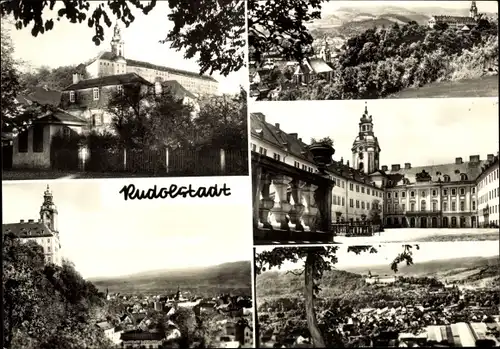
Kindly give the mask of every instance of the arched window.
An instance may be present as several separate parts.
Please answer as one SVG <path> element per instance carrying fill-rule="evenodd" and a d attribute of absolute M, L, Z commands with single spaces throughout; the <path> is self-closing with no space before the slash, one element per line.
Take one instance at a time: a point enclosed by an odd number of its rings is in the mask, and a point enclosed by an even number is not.
<path fill-rule="evenodd" d="M 449 175 L 444 175 L 443 177 L 443 181 L 446 182 L 450 182 L 450 178 Z"/>
<path fill-rule="evenodd" d="M 460 180 L 463 181 L 467 181 L 468 179 L 467 175 L 465 173 L 461 173 L 463 174 L 460 174 Z"/>

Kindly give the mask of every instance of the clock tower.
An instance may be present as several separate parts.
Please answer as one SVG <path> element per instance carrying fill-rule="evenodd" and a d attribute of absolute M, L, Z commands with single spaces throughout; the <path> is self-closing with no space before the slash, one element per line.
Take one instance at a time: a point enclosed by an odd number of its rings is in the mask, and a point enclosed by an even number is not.
<path fill-rule="evenodd" d="M 48 185 L 47 184 L 47 188 L 44 194 L 44 200 L 41 206 L 40 211 L 40 217 L 41 221 L 47 225 L 53 232 L 58 232 L 57 220 L 58 212 L 56 207 L 53 201 L 53 196 Z"/>
<path fill-rule="evenodd" d="M 375 137 L 373 129 L 372 115 L 369 115 L 366 103 L 365 101 L 365 109 L 359 123 L 359 132 L 353 144 L 352 149 L 353 160 L 352 165 L 355 169 L 362 171 L 367 174 L 370 174 L 379 169 L 379 155 L 381 150 L 378 143 L 378 139 Z"/>

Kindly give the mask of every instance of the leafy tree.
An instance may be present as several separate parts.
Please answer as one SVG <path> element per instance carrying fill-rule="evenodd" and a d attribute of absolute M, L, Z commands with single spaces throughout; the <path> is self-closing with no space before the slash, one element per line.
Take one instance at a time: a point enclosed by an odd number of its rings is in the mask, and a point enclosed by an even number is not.
<path fill-rule="evenodd" d="M 334 141 L 328 136 L 327 136 L 317 140 L 315 138 L 311 138 L 311 144 L 317 143 L 329 145 L 329 146 L 333 147 L 334 143 Z"/>
<path fill-rule="evenodd" d="M 334 265 L 338 260 L 336 254 L 339 246 L 330 246 L 326 247 L 281 247 L 275 248 L 269 251 L 264 251 L 255 255 L 255 273 L 259 274 L 273 268 L 280 268 L 286 260 L 295 264 L 299 261 L 304 261 L 304 265 L 303 269 L 297 272 L 291 272 L 297 275 L 304 275 L 304 288 L 305 308 L 308 327 L 314 347 L 318 347 L 322 348 L 327 347 L 323 334 L 319 327 L 315 307 L 315 299 L 318 293 L 321 289 L 319 285 L 325 271 L 331 271 Z M 405 262 L 409 265 L 413 263 L 412 254 L 412 245 L 403 245 L 403 251 L 395 257 L 391 264 L 391 268 L 394 272 L 398 272 L 398 266 L 401 262 Z M 350 246 L 347 251 L 359 254 L 365 252 L 374 253 L 378 252 L 376 248 L 372 246 Z"/>
<path fill-rule="evenodd" d="M 190 58 L 199 53 L 200 73 L 219 71 L 223 76 L 238 70 L 244 65 L 245 32 L 244 17 L 244 1 L 220 0 L 216 2 L 209 0 L 189 1 L 175 0 L 167 0 L 171 11 L 168 18 L 174 22 L 174 27 L 162 42 L 169 42 L 173 49 L 185 49 L 185 57 Z M 72 23 L 85 23 L 96 31 L 92 39 L 97 46 L 104 40 L 104 26 L 111 27 L 112 17 L 122 21 L 127 27 L 136 19 L 132 11 L 139 10 L 146 16 L 156 7 L 156 0 L 145 2 L 137 0 L 116 0 L 100 3 L 91 10 L 91 1 L 85 0 L 73 0 L 61 2 L 54 0 L 36 2 L 14 1 L 1 1 L 0 6 L 1 17 L 12 16 L 15 20 L 16 29 L 31 26 L 31 32 L 34 37 L 53 29 L 57 22 L 64 17 Z M 55 16 L 51 17 L 47 14 L 46 9 L 53 10 L 57 4 L 59 8 Z"/>
<path fill-rule="evenodd" d="M 247 93 L 242 87 L 239 94 L 235 95 L 210 96 L 200 102 L 200 111 L 194 122 L 197 134 L 197 143 L 220 147 L 224 149 L 234 148 L 239 149 L 247 149 Z"/>
<path fill-rule="evenodd" d="M 106 109 L 112 116 L 112 125 L 119 136 L 121 145 L 130 148 L 144 148 L 151 147 L 155 148 L 168 146 L 175 147 L 191 143 L 192 123 L 191 117 L 192 107 L 178 98 L 168 89 L 164 90 L 161 95 L 156 95 L 148 88 L 138 85 L 124 86 L 123 92 L 118 92 L 111 97 Z"/>
<path fill-rule="evenodd" d="M 79 73 L 83 79 L 88 79 L 89 75 L 85 68 L 72 65 L 70 66 L 62 66 L 53 69 L 49 67 L 43 66 L 34 73 L 30 72 L 22 73 L 20 77 L 21 82 L 24 89 L 28 89 L 32 87 L 46 87 L 53 90 L 62 90 L 64 89 L 73 83 L 73 73 Z"/>
<path fill-rule="evenodd" d="M 293 59 L 300 61 L 312 52 L 312 48 L 313 38 L 304 24 L 311 20 L 321 18 L 321 5 L 324 0 L 309 0 L 279 1 L 267 0 L 263 1 L 255 0 L 249 0 L 247 13 L 248 29 L 248 38 L 249 52 L 257 62 L 261 62 L 265 53 L 275 52 L 281 55 L 287 59 Z"/>
<path fill-rule="evenodd" d="M 382 224 L 381 217 L 381 209 L 379 200 L 373 200 L 369 214 L 369 219 L 372 223 L 376 225 L 380 225 Z"/>
<path fill-rule="evenodd" d="M 66 349 L 95 348 L 102 349 L 109 348 L 111 344 L 100 330 L 95 326 L 97 310 L 103 306 L 103 301 L 93 284 L 83 279 L 71 263 L 64 262 L 62 266 L 45 263 L 43 248 L 34 242 L 21 243 L 17 237 L 10 233 L 5 233 L 3 237 L 2 255 L 3 271 L 2 285 L 4 290 L 3 303 L 4 348 L 39 348 Z"/>
<path fill-rule="evenodd" d="M 6 131 L 10 131 L 17 126 L 15 123 L 16 116 L 22 112 L 22 111 L 16 101 L 16 95 L 21 91 L 21 86 L 19 76 L 17 69 L 17 63 L 13 57 L 14 47 L 8 29 L 2 25 L 1 32 L 1 56 L 0 60 L 1 64 L 1 107 L 0 111 L 2 123 L 2 130 Z"/>

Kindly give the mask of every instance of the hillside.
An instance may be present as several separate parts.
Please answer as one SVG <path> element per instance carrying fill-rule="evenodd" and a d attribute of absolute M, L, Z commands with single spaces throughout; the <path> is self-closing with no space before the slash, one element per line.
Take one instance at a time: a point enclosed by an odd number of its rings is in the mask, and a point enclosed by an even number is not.
<path fill-rule="evenodd" d="M 313 22 L 308 24 L 312 36 L 316 39 L 322 38 L 325 35 L 332 37 L 341 37 L 345 39 L 369 29 L 385 26 L 386 27 L 396 23 L 400 25 L 414 21 L 422 25 L 427 24 L 428 20 L 434 15 L 468 16 L 469 12 L 468 8 L 458 9 L 443 8 L 435 6 L 429 6 L 410 9 L 399 6 L 369 6 L 357 7 L 353 5 L 348 7 L 342 7 L 328 14 L 323 14 L 322 18 Z M 487 15 L 496 15 L 487 13 Z"/>
<path fill-rule="evenodd" d="M 470 257 L 445 260 L 440 260 L 421 262 L 416 261 L 412 266 L 402 265 L 399 269 L 397 275 L 410 276 L 418 276 L 437 277 L 438 279 L 457 280 L 461 280 L 467 282 L 473 282 L 481 279 L 499 275 L 500 269 L 499 256 L 495 257 Z M 393 275 L 389 265 L 382 265 L 365 268 L 345 268 L 349 271 L 354 273 L 365 274 L 370 270 L 372 274 L 385 275 Z"/>
<path fill-rule="evenodd" d="M 469 257 L 445 260 L 440 260 L 417 263 L 411 266 L 401 265 L 397 275 L 402 276 L 434 277 L 450 282 L 454 281 L 482 286 L 487 282 L 500 286 L 500 265 L 498 257 Z M 390 265 L 378 265 L 367 268 L 363 267 L 346 268 L 346 270 L 335 270 L 325 273 L 321 285 L 322 290 L 319 296 L 324 297 L 338 296 L 368 287 L 364 282 L 364 277 L 369 271 L 374 274 L 391 276 L 395 274 L 390 270 Z M 303 293 L 304 281 L 303 277 L 280 271 L 270 271 L 257 276 L 257 301 L 262 301 L 275 298 L 292 298 Z"/>
<path fill-rule="evenodd" d="M 185 291 L 195 292 L 200 295 L 210 295 L 229 292 L 248 295 L 251 295 L 251 261 L 242 261 L 240 262 L 227 263 L 215 266 L 178 270 L 161 270 L 149 271 L 131 275 L 112 278 L 96 278 L 91 281 L 101 290 L 109 289 L 109 292 L 118 292 L 127 294 L 134 293 L 168 293 L 175 292 L 178 287 Z"/>
<path fill-rule="evenodd" d="M 293 297 L 298 294 L 302 294 L 304 286 L 304 281 L 303 276 L 298 276 L 291 273 L 276 271 L 270 271 L 262 274 L 257 277 L 256 287 L 257 293 L 257 300 L 260 297 Z M 361 275 L 341 270 L 333 270 L 324 274 L 322 282 L 322 296 L 327 295 L 332 296 L 337 295 L 364 287 L 364 282 Z"/>

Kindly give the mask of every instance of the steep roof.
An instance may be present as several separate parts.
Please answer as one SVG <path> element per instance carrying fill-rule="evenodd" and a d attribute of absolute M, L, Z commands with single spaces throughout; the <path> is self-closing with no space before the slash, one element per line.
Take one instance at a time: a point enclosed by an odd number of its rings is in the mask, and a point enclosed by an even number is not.
<path fill-rule="evenodd" d="M 43 87 L 35 87 L 31 89 L 31 92 L 25 97 L 32 101 L 42 105 L 46 105 L 59 106 L 61 99 L 62 92 L 57 90 L 53 90 Z"/>
<path fill-rule="evenodd" d="M 311 58 L 310 60 L 309 58 L 309 63 L 315 73 L 321 73 L 330 72 L 334 70 L 327 64 L 327 62 L 320 58 Z"/>
<path fill-rule="evenodd" d="M 102 321 L 104 322 L 100 322 L 96 324 L 100 329 L 104 330 L 108 330 L 113 328 L 115 327 L 108 322 L 106 321 Z"/>
<path fill-rule="evenodd" d="M 125 74 L 111 75 L 95 78 L 82 80 L 75 84 L 72 84 L 64 89 L 64 91 L 85 89 L 89 88 L 98 87 L 120 85 L 130 84 L 134 83 L 138 83 L 146 85 L 152 85 L 150 82 L 143 78 L 139 75 L 135 73 L 127 73 Z"/>
<path fill-rule="evenodd" d="M 297 157 L 310 162 L 313 163 L 313 159 L 312 155 L 307 148 L 307 144 L 298 139 L 297 134 L 288 134 L 277 127 L 265 121 L 265 116 L 261 113 L 251 113 L 251 134 L 255 137 L 266 141 L 281 149 L 285 150 L 289 153 Z"/>
<path fill-rule="evenodd" d="M 37 119 L 32 123 L 37 124 L 61 124 L 78 126 L 82 126 L 87 124 L 88 122 L 78 117 L 68 113 L 63 110 L 57 110 L 41 117 Z"/>
<path fill-rule="evenodd" d="M 153 340 L 157 341 L 159 340 L 163 340 L 165 337 L 164 333 L 156 332 L 148 332 L 137 330 L 131 330 L 133 331 L 128 331 L 121 334 L 121 340 L 124 341 L 146 340 Z"/>
<path fill-rule="evenodd" d="M 467 180 L 474 181 L 481 173 L 482 164 L 485 164 L 485 160 L 478 160 L 480 161 L 464 162 L 459 164 L 453 163 L 414 167 L 410 168 L 402 168 L 397 171 L 393 171 L 390 167 L 386 173 L 393 181 L 398 182 L 403 178 L 405 178 L 411 183 L 417 183 L 417 174 L 420 175 L 424 171 L 430 175 L 431 181 L 436 182 L 439 180 L 445 182 L 444 177 L 445 175 L 449 176 L 450 182 L 457 182 L 461 181 L 461 174 L 465 174 L 467 176 Z"/>
<path fill-rule="evenodd" d="M 337 175 L 345 179 L 349 179 L 365 185 L 369 185 L 374 187 L 370 176 L 343 163 L 339 161 L 332 161 L 332 164 L 327 167 L 327 170 L 333 174 Z"/>
<path fill-rule="evenodd" d="M 196 96 L 185 88 L 176 80 L 166 80 L 161 83 L 162 86 L 165 87 L 169 88 L 176 98 L 180 98 L 182 99 L 186 97 L 194 99 L 196 99 Z"/>
<path fill-rule="evenodd" d="M 29 238 L 50 237 L 54 235 L 52 231 L 45 223 L 32 221 L 34 222 L 23 222 L 2 224 L 2 233 L 5 234 L 10 232 L 20 238 Z"/>

